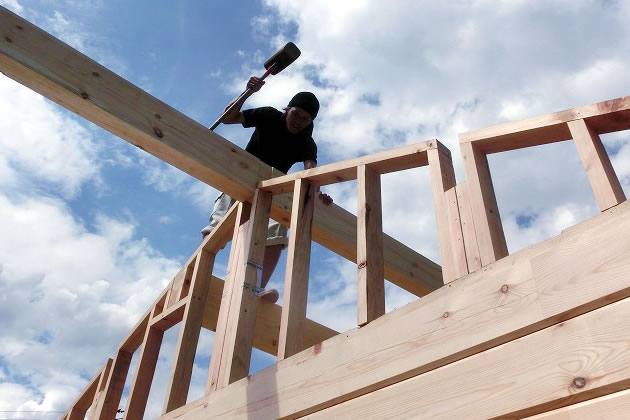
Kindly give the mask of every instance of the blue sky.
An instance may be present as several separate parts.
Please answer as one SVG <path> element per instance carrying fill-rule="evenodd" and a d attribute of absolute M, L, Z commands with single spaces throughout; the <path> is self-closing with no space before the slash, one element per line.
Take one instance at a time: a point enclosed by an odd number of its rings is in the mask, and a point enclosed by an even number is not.
<path fill-rule="evenodd" d="M 269 105 L 282 108 L 297 90 L 313 90 L 323 105 L 314 127 L 321 165 L 436 137 L 452 150 L 458 182 L 464 179 L 457 139 L 458 133 L 630 94 L 629 3 L 621 1 L 558 0 L 543 2 L 474 0 L 449 2 L 401 1 L 293 2 L 286 0 L 207 2 L 0 0 L 4 5 L 200 123 L 210 126 L 230 100 L 241 92 L 249 75 L 261 75 L 263 61 L 289 39 L 297 43 L 303 55 L 283 73 L 269 77 L 264 88 L 248 100 L 246 107 Z M 0 238 L 0 404 L 0 412 L 37 410 L 41 413 L 3 413 L 3 418 L 53 418 L 66 409 L 197 246 L 216 191 L 0 75 Z M 509 247 L 512 252 L 560 233 L 563 229 L 598 212 L 573 144 L 568 142 L 490 156 L 490 164 Z M 435 223 L 427 170 L 423 168 L 383 177 L 384 231 L 428 257 L 439 262 Z M 354 328 L 356 300 L 356 266 L 314 245 L 308 316 L 339 330 Z M 603 136 L 627 195 L 630 191 L 630 139 L 625 133 Z M 167 375 L 176 330 L 167 333 L 147 417 L 159 416 L 162 400 L 159 390 Z M 337 204 L 355 213 L 356 184 L 352 182 L 325 188 Z M 208 362 L 207 353 L 196 360 L 191 398 L 201 396 Z M 216 132 L 244 148 L 252 131 L 236 126 L 220 126 Z M 390 311 L 414 299 L 405 292 L 388 284 L 387 307 Z M 254 371 L 273 363 L 273 359 L 256 351 L 252 365 Z M 271 283 L 282 289 L 284 255 Z M 225 272 L 226 251 L 219 254 L 214 274 Z M 211 349 L 212 333 L 203 333 L 199 348 Z"/>

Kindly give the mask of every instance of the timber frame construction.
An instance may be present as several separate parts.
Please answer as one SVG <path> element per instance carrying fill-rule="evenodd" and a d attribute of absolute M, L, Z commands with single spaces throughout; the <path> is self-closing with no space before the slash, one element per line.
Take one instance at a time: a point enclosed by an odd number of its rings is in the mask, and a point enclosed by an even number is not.
<path fill-rule="evenodd" d="M 630 234 L 630 208 L 599 135 L 630 129 L 630 96 L 461 134 L 459 138 L 467 182 L 456 183 L 450 151 L 436 139 L 282 176 L 256 158 L 4 8 L 0 7 L 0 68 L 1 72 L 135 145 L 239 200 L 189 259 L 61 419 L 115 419 L 133 353 L 140 352 L 123 418 L 143 419 L 164 332 L 178 324 L 179 335 L 160 419 L 273 419 L 277 418 L 366 419 L 401 418 L 452 419 L 524 418 L 552 420 L 626 417 L 630 410 Z M 602 213 L 544 241 L 509 256 L 486 155 L 567 140 L 573 140 Z M 442 267 L 382 233 L 380 175 L 420 166 L 429 166 Z M 357 328 L 341 334 L 306 317 L 310 247 L 312 240 L 358 264 Z M 283 307 L 260 300 L 255 294 L 264 254 L 267 222 L 270 216 L 290 227 Z M 186 405 L 197 342 L 202 327 L 215 331 L 205 395 Z M 315 199 L 315 187 L 353 179 L 358 180 L 357 216 Z M 385 314 L 384 289 L 385 279 L 422 298 Z M 248 377 L 252 347 L 277 356 L 277 364 Z M 231 239 L 229 269 L 225 281 L 212 275 L 214 255 Z"/>

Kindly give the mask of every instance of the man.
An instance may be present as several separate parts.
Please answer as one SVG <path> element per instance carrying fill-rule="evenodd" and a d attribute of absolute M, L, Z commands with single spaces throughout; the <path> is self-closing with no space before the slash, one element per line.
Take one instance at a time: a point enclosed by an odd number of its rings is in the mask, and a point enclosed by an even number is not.
<path fill-rule="evenodd" d="M 247 84 L 250 93 L 239 100 L 233 110 L 223 118 L 223 124 L 242 124 L 245 128 L 256 127 L 245 150 L 268 164 L 286 174 L 296 162 L 303 162 L 304 169 L 314 168 L 317 163 L 317 147 L 312 137 L 313 121 L 316 117 L 319 109 L 319 102 L 312 92 L 301 92 L 296 94 L 282 112 L 272 107 L 263 107 L 241 111 L 241 107 L 250 95 L 260 90 L 265 82 L 258 77 L 251 77 Z M 270 220 L 261 281 L 261 289 L 265 288 L 277 264 L 282 250 L 287 244 L 287 228 L 276 222 Z M 209 234 L 225 215 L 235 200 L 225 194 L 221 194 L 216 200 L 210 219 L 210 224 L 201 231 L 203 236 Z M 276 302 L 279 296 L 275 289 L 260 291 L 259 296 L 271 302 Z M 320 192 L 319 195 L 326 205 L 332 203 L 332 199 L 327 195 Z"/>

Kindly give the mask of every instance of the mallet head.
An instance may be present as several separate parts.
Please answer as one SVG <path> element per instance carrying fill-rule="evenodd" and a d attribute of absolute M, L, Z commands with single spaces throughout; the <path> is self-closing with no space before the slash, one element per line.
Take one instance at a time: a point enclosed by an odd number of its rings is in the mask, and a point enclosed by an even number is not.
<path fill-rule="evenodd" d="M 270 74 L 275 75 L 283 70 L 293 62 L 300 56 L 301 52 L 296 45 L 292 42 L 288 42 L 284 47 L 279 50 L 268 59 L 264 64 L 265 69 L 269 70 L 272 65 L 273 67 L 271 70 Z"/>

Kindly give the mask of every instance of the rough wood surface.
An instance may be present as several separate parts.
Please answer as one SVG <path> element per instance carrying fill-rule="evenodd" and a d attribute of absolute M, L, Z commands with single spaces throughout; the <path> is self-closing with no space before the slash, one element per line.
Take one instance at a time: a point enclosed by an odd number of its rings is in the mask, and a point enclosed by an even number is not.
<path fill-rule="evenodd" d="M 625 202 L 547 241 L 527 248 L 454 282 L 419 300 L 387 314 L 364 327 L 341 334 L 302 352 L 244 380 L 235 383 L 211 395 L 210 404 L 190 406 L 184 418 L 196 419 L 205 418 L 295 418 L 371 392 L 466 358 L 630 296 L 630 204 Z M 608 247 L 595 247 L 591 245 L 605 242 Z M 550 340 L 541 348 L 557 341 Z"/>
<path fill-rule="evenodd" d="M 307 180 L 298 179 L 294 183 L 294 198 L 287 256 L 283 297 L 283 304 L 279 336 L 278 351 L 278 361 L 288 357 L 306 348 L 304 339 L 306 318 L 309 276 L 311 249 L 311 231 L 316 187 L 312 186 Z"/>

